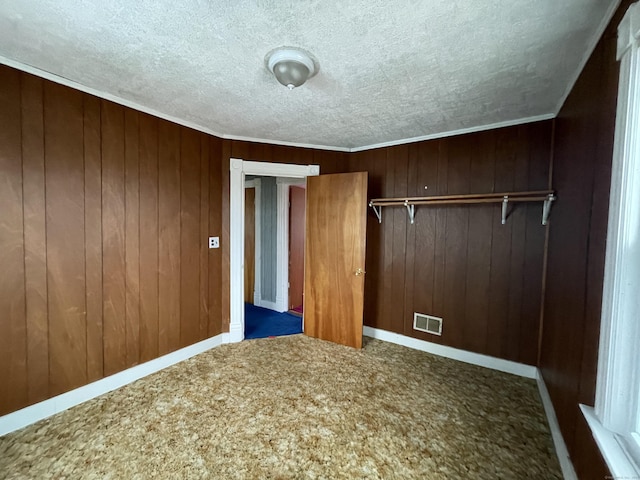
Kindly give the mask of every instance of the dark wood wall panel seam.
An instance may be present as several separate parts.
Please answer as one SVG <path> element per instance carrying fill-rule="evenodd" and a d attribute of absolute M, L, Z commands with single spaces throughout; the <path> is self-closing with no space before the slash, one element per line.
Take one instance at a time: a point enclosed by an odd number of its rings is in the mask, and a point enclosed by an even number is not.
<path fill-rule="evenodd" d="M 22 173 L 21 180 L 22 212 L 21 218 L 22 222 L 22 238 L 23 254 L 22 259 L 23 263 L 22 267 L 23 271 L 23 288 L 24 296 L 23 300 L 24 304 L 24 341 L 26 380 L 26 390 L 25 395 L 28 402 L 29 371 L 28 326 L 27 279 L 27 266 L 25 220 L 25 202 L 24 191 L 25 187 L 24 174 L 24 140 L 23 142 L 24 133 L 22 130 L 23 115 L 22 108 L 22 94 L 19 101 L 20 109 L 20 161 Z M 19 77 L 20 93 L 22 92 L 23 84 L 23 76 L 21 73 Z"/>
<path fill-rule="evenodd" d="M 10 248 L 1 249 L 13 273 L 9 284 L 3 282 L 1 299 L 11 321 L 0 324 L 0 337 L 10 348 L 2 346 L 0 412 L 12 411 L 88 383 L 140 362 L 144 344 L 144 362 L 158 357 L 159 342 L 166 343 L 166 335 L 157 329 L 158 293 L 158 263 L 172 256 L 164 287 L 171 286 L 170 350 L 180 347 L 180 321 L 188 325 L 182 345 L 219 333 L 224 309 L 220 251 L 208 251 L 202 237 L 217 228 L 224 206 L 222 152 L 223 141 L 4 66 L 0 67 L 2 140 L 0 144 L 9 167 L 2 169 L 11 184 L 0 192 L 10 197 L 0 213 L 10 216 L 11 232 Z M 157 187 L 160 167 L 169 178 L 169 195 L 180 195 L 164 214 L 169 222 L 162 225 L 171 238 L 160 252 L 157 226 L 164 218 L 158 203 L 165 200 Z M 185 312 L 175 311 L 181 300 L 177 286 L 181 276 L 185 281 Z M 145 320 L 144 343 L 141 336 L 141 286 L 145 286 Z M 143 262 L 140 256 L 143 232 L 151 247 Z M 168 142 L 158 136 L 158 121 L 173 139 Z M 160 154 L 169 157 L 167 165 L 157 163 L 159 146 L 168 147 Z M 181 230 L 180 211 L 184 222 L 184 241 L 176 246 Z M 179 181 L 182 168 L 188 172 L 181 186 Z M 297 150 L 285 149 L 293 159 Z M 176 256 L 187 256 L 184 264 Z M 12 390 L 5 396 L 4 386 Z M 144 200 L 145 215 L 140 211 Z"/>
<path fill-rule="evenodd" d="M 157 187 L 155 192 L 156 194 L 156 235 L 155 239 L 156 247 L 156 267 L 158 271 L 158 278 L 156 284 L 157 289 L 156 300 L 158 307 L 157 317 L 156 340 L 157 346 L 156 355 L 160 356 L 160 315 L 159 311 L 160 307 L 160 274 L 159 270 L 160 266 L 160 189 L 159 185 L 160 179 L 160 121 L 156 119 L 156 168 L 157 174 L 156 181 Z"/>
<path fill-rule="evenodd" d="M 46 249 L 44 176 L 43 117 L 43 84 L 41 80 L 21 73 L 20 78 L 20 101 L 21 113 L 20 126 L 21 130 L 22 190 L 23 203 L 22 207 L 24 256 L 24 288 L 25 294 L 27 400 L 30 404 L 48 397 L 48 355 L 46 273 Z"/>
<path fill-rule="evenodd" d="M 83 105 L 84 143 L 85 217 L 84 242 L 85 246 L 86 310 L 87 374 L 90 382 L 104 377 L 103 318 L 103 299 L 104 295 L 102 278 L 103 268 L 103 245 L 102 226 L 103 222 L 102 207 L 102 181 L 103 175 L 101 129 L 101 104 L 99 99 L 85 95 Z"/>

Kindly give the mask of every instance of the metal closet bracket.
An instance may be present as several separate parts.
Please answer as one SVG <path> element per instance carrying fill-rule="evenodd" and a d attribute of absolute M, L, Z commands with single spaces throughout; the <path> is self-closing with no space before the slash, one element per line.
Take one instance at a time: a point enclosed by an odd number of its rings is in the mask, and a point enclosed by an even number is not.
<path fill-rule="evenodd" d="M 502 207 L 501 222 L 503 225 L 506 224 L 507 213 L 508 203 L 508 196 L 504 196 L 503 199 L 502 203 Z"/>
<path fill-rule="evenodd" d="M 382 221 L 382 206 L 377 206 L 370 202 L 369 205 L 373 210 L 377 217 L 380 224 Z"/>
<path fill-rule="evenodd" d="M 413 224 L 414 224 L 415 211 L 415 205 L 411 204 L 411 205 L 405 200 L 404 204 L 407 209 L 409 215 L 410 223 Z"/>
<path fill-rule="evenodd" d="M 557 200 L 556 199 L 556 198 L 553 194 L 549 194 L 543 203 L 542 221 L 542 225 L 547 225 L 548 219 L 553 201 Z"/>

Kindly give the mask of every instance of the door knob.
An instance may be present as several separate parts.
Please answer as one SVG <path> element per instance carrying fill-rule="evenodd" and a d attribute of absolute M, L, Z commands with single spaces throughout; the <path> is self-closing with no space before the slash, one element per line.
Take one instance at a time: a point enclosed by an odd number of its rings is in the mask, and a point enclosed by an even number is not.
<path fill-rule="evenodd" d="M 355 271 L 355 275 L 358 276 L 360 276 L 364 274 L 365 273 L 367 272 L 364 271 L 360 268 L 359 268 Z"/>

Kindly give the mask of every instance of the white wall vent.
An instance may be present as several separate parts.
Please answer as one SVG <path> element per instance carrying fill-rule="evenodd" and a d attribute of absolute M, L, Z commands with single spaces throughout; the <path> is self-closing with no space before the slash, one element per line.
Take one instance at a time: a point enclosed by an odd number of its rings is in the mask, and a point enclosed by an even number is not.
<path fill-rule="evenodd" d="M 438 317 L 432 316 L 427 315 L 415 312 L 414 317 L 413 329 L 440 336 L 442 335 L 442 325 L 443 319 Z"/>

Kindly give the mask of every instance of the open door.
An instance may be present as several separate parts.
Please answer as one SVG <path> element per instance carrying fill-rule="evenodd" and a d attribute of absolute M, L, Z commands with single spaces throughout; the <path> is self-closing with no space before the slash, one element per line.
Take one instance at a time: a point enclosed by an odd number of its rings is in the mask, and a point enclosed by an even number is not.
<path fill-rule="evenodd" d="M 357 348 L 362 347 L 364 281 L 367 205 L 367 172 L 313 176 L 307 178 L 307 190 L 304 297 L 304 333 L 310 336 Z"/>
<path fill-rule="evenodd" d="M 289 295 L 288 310 L 302 315 L 303 309 L 304 262 L 305 236 L 305 214 L 306 194 L 305 187 L 295 186 L 291 186 L 289 198 L 290 209 L 289 220 Z"/>
<path fill-rule="evenodd" d="M 245 303 L 254 304 L 255 274 L 255 195 L 256 189 L 252 187 L 250 188 L 245 188 L 245 236 L 244 259 L 244 299 Z"/>

